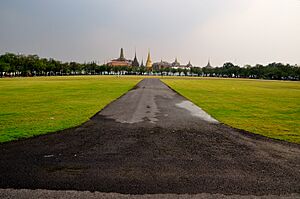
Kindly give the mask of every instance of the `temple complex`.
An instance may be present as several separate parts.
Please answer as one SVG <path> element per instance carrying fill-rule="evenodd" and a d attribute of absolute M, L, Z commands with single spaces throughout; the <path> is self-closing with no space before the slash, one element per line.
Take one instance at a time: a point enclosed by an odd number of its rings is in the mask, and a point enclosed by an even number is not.
<path fill-rule="evenodd" d="M 146 67 L 147 71 L 158 71 L 164 69 L 170 68 L 179 69 L 185 69 L 190 70 L 193 66 L 190 61 L 189 61 L 187 65 L 181 65 L 177 58 L 178 57 L 176 57 L 174 62 L 170 63 L 165 61 L 160 60 L 162 61 L 156 63 L 152 63 L 150 52 L 150 50 L 148 51 L 147 60 L 145 66 L 143 60 L 142 59 L 141 66 L 139 63 L 136 52 L 135 50 L 135 53 L 133 61 L 131 60 L 126 59 L 124 55 L 124 51 L 122 47 L 120 53 L 120 57 L 116 59 L 114 59 L 110 62 L 106 64 L 109 66 L 116 67 L 122 66 L 129 67 Z M 211 67 L 210 64 L 210 60 L 207 67 Z"/>

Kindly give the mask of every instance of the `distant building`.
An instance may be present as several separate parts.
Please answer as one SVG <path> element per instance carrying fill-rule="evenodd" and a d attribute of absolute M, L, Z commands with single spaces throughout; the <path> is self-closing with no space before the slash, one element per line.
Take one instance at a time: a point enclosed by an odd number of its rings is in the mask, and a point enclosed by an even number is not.
<path fill-rule="evenodd" d="M 174 59 L 176 60 L 172 63 L 171 63 L 164 61 L 158 62 L 153 64 L 153 69 L 154 71 L 158 71 L 162 69 L 170 68 L 179 69 L 179 68 L 181 69 L 185 69 L 190 70 L 191 67 L 193 67 L 190 61 L 189 62 L 187 65 L 182 65 L 179 63 L 177 58 Z"/>
<path fill-rule="evenodd" d="M 136 55 L 136 51 L 135 54 L 135 56 L 133 61 L 132 64 L 133 67 L 139 67 L 140 66 Z"/>
<path fill-rule="evenodd" d="M 212 68 L 211 63 L 210 65 L 210 60 L 208 60 L 208 62 L 207 66 L 204 67 L 206 68 Z"/>
<path fill-rule="evenodd" d="M 178 61 L 176 56 L 174 63 L 173 61 L 172 66 L 173 67 L 180 67 L 180 63 Z"/>
<path fill-rule="evenodd" d="M 188 68 L 194 67 L 193 66 L 189 60 L 189 63 L 187 65 Z"/>
<path fill-rule="evenodd" d="M 160 60 L 162 61 L 160 62 L 154 63 L 152 66 L 152 67 L 154 71 L 158 71 L 162 69 L 170 68 L 173 66 L 171 64 L 165 61 Z"/>
<path fill-rule="evenodd" d="M 188 69 L 189 70 L 192 66 L 193 65 L 189 62 L 187 65 L 182 65 L 178 62 L 177 57 L 174 62 L 172 64 L 172 68 L 179 69 Z"/>
<path fill-rule="evenodd" d="M 141 67 L 145 67 L 143 62 L 143 58 L 140 66 Z"/>
<path fill-rule="evenodd" d="M 148 55 L 146 65 L 147 70 L 151 71 L 152 69 L 152 63 L 150 55 L 150 51 L 149 50 Z"/>
<path fill-rule="evenodd" d="M 132 61 L 130 60 L 128 60 L 125 58 L 123 48 L 121 48 L 120 57 L 117 59 L 115 59 L 113 60 L 106 65 L 111 66 L 130 66 L 132 65 Z"/>

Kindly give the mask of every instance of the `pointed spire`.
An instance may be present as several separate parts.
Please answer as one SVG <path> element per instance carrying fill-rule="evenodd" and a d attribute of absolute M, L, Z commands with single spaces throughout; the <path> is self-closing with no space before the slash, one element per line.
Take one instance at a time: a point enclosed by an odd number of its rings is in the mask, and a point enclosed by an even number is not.
<path fill-rule="evenodd" d="M 211 68 L 212 67 L 210 61 L 210 59 L 208 59 L 208 63 L 206 67 L 209 68 Z"/>
<path fill-rule="evenodd" d="M 124 55 L 123 48 L 121 48 L 120 57 L 120 58 L 118 59 L 123 60 L 125 59 Z"/>
<path fill-rule="evenodd" d="M 139 63 L 137 59 L 136 53 L 136 49 L 135 52 L 135 56 L 133 62 L 132 61 L 132 66 L 137 67 L 139 67 Z"/>
<path fill-rule="evenodd" d="M 148 55 L 146 65 L 147 68 L 151 69 L 152 67 L 152 63 L 150 54 L 150 50 L 148 50 Z"/>
<path fill-rule="evenodd" d="M 179 66 L 180 64 L 178 61 L 177 57 L 176 56 L 174 63 L 173 61 L 172 66 Z"/>
<path fill-rule="evenodd" d="M 136 59 L 137 55 L 136 57 L 136 46 L 135 49 L 135 55 L 134 59 Z"/>
<path fill-rule="evenodd" d="M 150 50 L 148 50 L 148 54 L 147 59 L 151 61 Z"/>

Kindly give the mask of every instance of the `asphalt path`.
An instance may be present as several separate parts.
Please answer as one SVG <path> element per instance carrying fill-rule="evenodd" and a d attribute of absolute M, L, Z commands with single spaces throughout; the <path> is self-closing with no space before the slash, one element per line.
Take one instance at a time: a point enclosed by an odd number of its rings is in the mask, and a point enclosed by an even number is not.
<path fill-rule="evenodd" d="M 128 194 L 222 194 L 229 195 L 233 194 L 242 195 L 288 195 L 300 193 L 300 145 L 270 139 L 232 128 L 218 122 L 192 103 L 169 88 L 158 79 L 145 79 L 129 92 L 103 109 L 83 125 L 55 133 L 3 144 L 0 145 L 0 189 L 26 189 L 69 190 L 109 192 Z"/>

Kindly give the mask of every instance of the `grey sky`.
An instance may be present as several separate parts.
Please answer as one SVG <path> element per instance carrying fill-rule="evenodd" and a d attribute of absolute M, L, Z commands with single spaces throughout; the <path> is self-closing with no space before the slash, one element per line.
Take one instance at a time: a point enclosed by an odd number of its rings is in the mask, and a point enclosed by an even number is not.
<path fill-rule="evenodd" d="M 173 61 L 176 56 L 181 63 L 187 63 L 190 59 L 194 65 L 205 66 L 209 57 L 213 65 L 222 65 L 225 61 L 230 61 L 240 65 L 261 63 L 278 62 L 300 64 L 300 0 L 294 0 L 25 0 L 0 0 L 0 53 L 11 52 L 29 54 L 37 54 L 42 57 L 51 57 L 65 61 L 77 61 L 81 62 L 96 60 L 102 63 L 118 56 L 120 47 L 124 48 L 126 58 L 132 58 L 136 47 L 139 61 L 146 56 L 149 47 L 154 61 L 164 60 Z"/>

